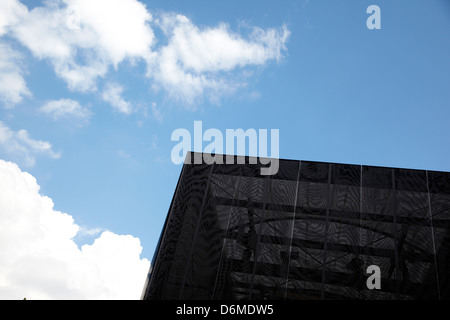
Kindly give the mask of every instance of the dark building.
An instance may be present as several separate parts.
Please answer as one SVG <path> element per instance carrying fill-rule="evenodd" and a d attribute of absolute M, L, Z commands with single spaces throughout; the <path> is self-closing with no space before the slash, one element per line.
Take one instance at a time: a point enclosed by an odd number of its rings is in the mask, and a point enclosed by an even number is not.
<path fill-rule="evenodd" d="M 142 299 L 403 299 L 450 299 L 450 173 L 442 172 L 303 161 L 280 160 L 278 174 L 271 176 L 260 176 L 260 164 L 250 164 L 244 164 L 211 164 L 184 165 L 176 189 L 153 261 Z M 381 273 L 381 288 L 370 290 L 366 284 L 368 278 L 367 267 L 371 265 L 379 266 Z"/>

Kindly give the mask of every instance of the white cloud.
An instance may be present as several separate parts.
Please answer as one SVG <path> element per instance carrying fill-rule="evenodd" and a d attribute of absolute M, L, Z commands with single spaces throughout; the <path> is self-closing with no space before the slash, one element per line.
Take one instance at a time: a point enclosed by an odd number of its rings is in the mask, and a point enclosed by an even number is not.
<path fill-rule="evenodd" d="M 61 157 L 60 153 L 53 151 L 52 146 L 49 142 L 39 140 L 35 140 L 30 137 L 27 131 L 22 129 L 16 132 L 12 130 L 1 121 L 0 122 L 0 152 L 4 153 L 6 156 L 22 163 L 26 166 L 31 167 L 35 165 L 35 157 L 40 154 L 48 156 L 56 159 Z"/>
<path fill-rule="evenodd" d="M 23 77 L 23 72 L 21 67 L 22 61 L 22 56 L 18 51 L 14 50 L 9 46 L 0 42 L 0 99 L 4 102 L 6 107 L 11 107 L 22 101 L 25 96 L 30 96 L 31 94 Z"/>
<path fill-rule="evenodd" d="M 162 123 L 163 119 L 163 117 L 161 112 L 158 108 L 156 103 L 154 101 L 152 104 L 152 113 L 154 118 L 160 123 Z"/>
<path fill-rule="evenodd" d="M 261 93 L 258 91 L 253 91 L 249 93 L 248 97 L 252 100 L 257 100 L 261 98 Z"/>
<path fill-rule="evenodd" d="M 255 27 L 247 39 L 237 33 L 232 32 L 227 25 L 223 24 L 213 28 L 209 27 L 201 29 L 195 25 L 186 17 L 182 15 L 166 14 L 159 21 L 159 25 L 169 39 L 167 45 L 161 48 L 157 53 L 156 60 L 149 63 L 148 75 L 152 77 L 157 84 L 165 89 L 171 97 L 193 106 L 206 95 L 212 102 L 216 101 L 224 94 L 233 93 L 236 89 L 245 85 L 244 81 L 234 78 L 230 72 L 248 66 L 263 65 L 272 60 L 279 60 L 282 56 L 282 52 L 286 49 L 285 45 L 290 33 L 284 25 L 280 30 L 274 29 L 263 30 Z"/>
<path fill-rule="evenodd" d="M 56 121 L 63 119 L 69 119 L 75 121 L 81 121 L 86 122 L 90 118 L 92 114 L 89 109 L 80 105 L 78 101 L 73 100 L 69 99 L 62 99 L 50 101 L 41 107 L 40 106 L 39 111 L 47 115 Z"/>
<path fill-rule="evenodd" d="M 27 8 L 17 0 L 0 0 L 0 99 L 6 107 L 10 108 L 22 101 L 24 97 L 32 95 L 29 90 L 23 77 L 23 57 L 21 53 L 11 47 L 11 45 L 4 42 L 1 38 L 10 31 L 11 27 L 17 24 L 27 12 Z"/>
<path fill-rule="evenodd" d="M 147 76 L 151 82 L 151 87 L 164 90 L 173 101 L 177 101 L 188 108 L 195 109 L 205 98 L 214 103 L 219 103 L 222 96 L 229 95 L 246 86 L 249 67 L 263 66 L 272 61 L 279 61 L 286 49 L 286 43 L 290 33 L 285 26 L 275 29 L 249 28 L 247 34 L 232 31 L 227 24 L 221 23 L 214 27 L 199 27 L 185 16 L 171 13 L 151 13 L 142 2 L 135 0 L 45 0 L 44 5 L 30 10 L 16 1 L 8 0 L 5 7 L 12 18 L 0 25 L 0 32 L 8 32 L 32 52 L 35 57 L 50 61 L 57 76 L 63 79 L 71 90 L 82 92 L 96 92 L 99 78 L 107 78 L 110 71 L 119 69 L 124 61 L 133 63 L 140 60 L 147 64 Z M 121 112 L 130 113 L 129 104 L 120 99 L 114 106 Z M 9 99 L 16 100 L 26 94 L 24 82 L 16 81 L 19 94 Z M 162 29 L 162 38 L 156 39 L 154 29 Z M 122 88 L 118 85 L 114 88 Z"/>
<path fill-rule="evenodd" d="M 46 2 L 46 6 L 33 8 L 21 23 L 14 26 L 13 35 L 39 59 L 49 59 L 53 64 L 56 74 L 67 82 L 70 89 L 83 92 L 96 90 L 96 82 L 98 77 L 104 77 L 107 73 L 110 66 L 117 68 L 119 63 L 125 59 L 146 58 L 151 54 L 150 49 L 154 38 L 152 30 L 147 24 L 153 19 L 143 4 L 135 0 L 52 0 Z"/>
<path fill-rule="evenodd" d="M 121 150 L 118 150 L 118 155 L 122 158 L 126 159 L 130 159 L 131 157 L 131 155 Z"/>
<path fill-rule="evenodd" d="M 239 67 L 243 67 L 249 65 L 261 65 L 272 59 L 280 59 L 282 50 L 289 33 L 285 27 L 280 30 L 271 29 L 265 30 L 258 28 L 254 28 L 248 39 L 244 39 L 240 34 L 232 32 L 226 24 L 220 24 L 216 27 L 210 27 L 201 29 L 195 25 L 186 17 L 182 15 L 165 15 L 161 20 L 161 26 L 169 36 L 169 45 L 165 48 L 170 49 L 166 54 L 174 55 L 171 58 L 176 60 L 181 66 L 183 70 L 195 73 L 225 71 L 229 71 Z"/>
<path fill-rule="evenodd" d="M 158 145 L 158 136 L 155 134 L 152 135 L 151 145 L 152 149 L 157 149 Z"/>
<path fill-rule="evenodd" d="M 131 104 L 122 98 L 123 88 L 122 86 L 116 83 L 108 83 L 105 87 L 102 95 L 102 99 L 107 102 L 117 111 L 121 113 L 127 114 L 131 114 L 132 110 Z"/>
<path fill-rule="evenodd" d="M 17 0 L 2 0 L 0 3 L 0 36 L 6 33 L 10 25 L 13 25 L 20 21 L 23 16 L 27 12 L 27 8 Z"/>
<path fill-rule="evenodd" d="M 83 226 L 79 226 L 77 237 L 94 236 L 96 236 L 100 234 L 104 231 L 108 231 L 101 228 L 90 228 Z"/>
<path fill-rule="evenodd" d="M 99 48 L 104 51 L 110 61 L 116 66 L 127 57 L 145 57 L 150 54 L 150 48 L 153 42 L 154 38 L 153 32 L 148 24 L 152 20 L 152 16 L 147 10 L 144 4 L 135 0 L 66 0 L 65 2 L 78 14 L 80 21 L 81 28 L 85 28 L 94 32 L 97 36 Z"/>
<path fill-rule="evenodd" d="M 83 245 L 80 250 L 73 240 L 80 229 L 70 215 L 54 210 L 54 205 L 51 199 L 38 193 L 40 188 L 33 176 L 20 170 L 16 164 L 0 160 L 0 242 L 0 299 L 81 299 L 139 299 L 149 267 L 149 260 L 139 258 L 142 250 L 139 239 L 129 235 L 118 235 L 105 230 L 91 245 Z"/>

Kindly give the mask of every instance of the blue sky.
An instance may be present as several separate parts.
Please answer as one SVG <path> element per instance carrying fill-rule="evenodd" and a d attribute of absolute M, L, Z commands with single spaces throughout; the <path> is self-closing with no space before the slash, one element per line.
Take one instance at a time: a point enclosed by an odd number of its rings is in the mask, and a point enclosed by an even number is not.
<path fill-rule="evenodd" d="M 204 129 L 280 129 L 280 158 L 450 171 L 450 119 L 450 2 L 443 0 L 384 0 L 212 1 L 151 1 L 143 0 L 91 1 L 96 6 L 93 10 L 86 0 L 52 1 L 7 1 L 0 5 L 0 81 L 7 88 L 0 92 L 0 159 L 13 162 L 36 178 L 41 194 L 53 199 L 55 210 L 69 214 L 79 226 L 92 231 L 75 236 L 77 245 L 90 244 L 105 230 L 138 238 L 143 249 L 141 257 L 151 260 L 181 169 L 170 161 L 170 153 L 175 144 L 169 137 L 176 128 L 186 128 L 192 132 L 194 120 L 202 120 Z M 381 30 L 368 30 L 366 8 L 373 3 L 381 8 Z M 67 29 L 64 18 L 70 7 L 81 10 L 79 30 Z M 130 16 L 117 18 L 117 8 Z M 231 45 L 221 47 L 221 38 Z"/>

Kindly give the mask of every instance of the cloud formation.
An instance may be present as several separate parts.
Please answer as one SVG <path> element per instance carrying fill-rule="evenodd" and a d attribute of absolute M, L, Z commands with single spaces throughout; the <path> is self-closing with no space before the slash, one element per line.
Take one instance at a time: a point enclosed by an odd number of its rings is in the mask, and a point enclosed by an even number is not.
<path fill-rule="evenodd" d="M 4 102 L 5 106 L 9 108 L 21 102 L 24 97 L 31 96 L 31 93 L 28 88 L 25 80 L 23 76 L 22 60 L 22 54 L 11 48 L 11 46 L 4 44 L 0 42 L 0 100 Z"/>
<path fill-rule="evenodd" d="M 99 0 L 95 1 L 85 0 L 52 0 L 42 7 L 37 7 L 21 15 L 21 20 L 12 26 L 12 35 L 31 51 L 33 55 L 39 59 L 46 59 L 50 60 L 57 75 L 65 81 L 70 89 L 82 92 L 95 91 L 97 87 L 97 78 L 105 76 L 111 66 L 117 68 L 119 63 L 126 59 L 141 58 L 149 56 L 154 34 L 146 22 L 151 21 L 151 16 L 143 4 L 134 0 Z"/>
<path fill-rule="evenodd" d="M 139 258 L 142 250 L 139 239 L 129 235 L 118 235 L 106 230 L 90 245 L 83 245 L 80 250 L 73 240 L 80 229 L 69 214 L 54 210 L 54 205 L 51 199 L 40 194 L 36 179 L 26 172 L 22 172 L 16 164 L 0 160 L 0 242 L 0 299 L 81 299 L 139 299 L 149 267 L 149 260 Z"/>
<path fill-rule="evenodd" d="M 57 159 L 61 157 L 61 153 L 53 151 L 51 144 L 46 141 L 36 140 L 30 137 L 28 132 L 23 129 L 18 131 L 14 131 L 7 126 L 0 120 L 0 153 L 2 153 L 8 157 L 15 160 L 28 167 L 31 167 L 35 165 L 35 157 L 38 155 L 42 155 Z"/>
<path fill-rule="evenodd" d="M 0 2 L 0 36 L 2 36 L 7 32 L 11 25 L 14 25 L 21 20 L 21 18 L 27 13 L 27 8 L 17 0 L 4 0 Z"/>
<path fill-rule="evenodd" d="M 117 111 L 121 113 L 128 114 L 132 114 L 132 108 L 131 103 L 126 101 L 122 98 L 123 88 L 122 86 L 116 83 L 108 83 L 105 87 L 102 95 L 102 99 L 107 102 Z"/>
<path fill-rule="evenodd" d="M 248 66 L 263 65 L 272 60 L 278 61 L 282 56 L 282 52 L 286 49 L 285 45 L 290 33 L 284 25 L 281 29 L 271 29 L 265 30 L 255 27 L 247 38 L 231 31 L 227 25 L 223 23 L 216 27 L 199 28 L 185 16 L 177 14 L 165 14 L 158 20 L 158 24 L 168 39 L 168 44 L 160 48 L 156 53 L 155 59 L 149 63 L 148 75 L 168 92 L 169 96 L 190 106 L 194 105 L 206 95 L 212 102 L 216 102 L 222 95 L 231 93 L 246 83 L 226 73 Z"/>
<path fill-rule="evenodd" d="M 246 85 L 246 80 L 238 70 L 254 66 L 262 66 L 271 61 L 279 61 L 286 49 L 286 43 L 290 34 L 286 27 L 263 29 L 254 27 L 245 35 L 232 31 L 227 24 L 221 23 L 213 27 L 200 27 L 196 25 L 184 15 L 173 13 L 153 13 L 142 3 L 136 0 L 50 0 L 31 10 L 16 0 L 3 0 L 1 5 L 6 18 L 0 25 L 0 36 L 7 33 L 25 47 L 38 59 L 50 61 L 57 76 L 65 81 L 69 89 L 79 92 L 94 92 L 98 90 L 98 80 L 106 77 L 111 70 L 118 70 L 124 61 L 134 62 L 141 61 L 146 64 L 146 75 L 152 88 L 164 90 L 168 97 L 192 109 L 206 98 L 213 102 L 219 102 L 223 95 L 231 94 Z M 15 95 L 7 98 L 14 103 L 20 102 L 20 98 L 28 93 L 19 68 L 15 67 L 13 74 L 17 77 Z M 118 109 L 124 111 L 130 110 L 122 104 Z M 7 73 L 0 68 L 0 78 Z M 159 39 L 154 34 L 162 34 Z"/>
<path fill-rule="evenodd" d="M 157 105 L 154 101 L 151 106 L 152 113 L 154 118 L 160 123 L 164 122 L 163 121 L 163 116 L 161 112 L 157 106 Z"/>
<path fill-rule="evenodd" d="M 47 102 L 46 104 L 39 108 L 39 111 L 45 114 L 50 117 L 55 121 L 63 119 L 67 119 L 73 121 L 77 121 L 86 122 L 90 118 L 92 114 L 88 108 L 81 106 L 79 102 L 71 99 L 61 99 Z"/>

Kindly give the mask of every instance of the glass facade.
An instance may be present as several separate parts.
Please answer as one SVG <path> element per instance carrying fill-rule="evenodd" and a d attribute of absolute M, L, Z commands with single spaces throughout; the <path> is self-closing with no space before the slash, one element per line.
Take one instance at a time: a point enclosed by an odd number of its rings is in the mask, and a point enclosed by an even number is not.
<path fill-rule="evenodd" d="M 261 176 L 259 164 L 250 164 L 247 157 L 246 164 L 184 164 L 155 255 L 143 294 L 143 299 L 202 300 L 226 299 L 230 300 L 268 299 L 450 299 L 450 173 L 430 171 L 302 161 L 280 160 L 278 174 L 270 176 Z M 381 272 L 381 288 L 370 290 L 365 283 L 370 275 L 366 268 L 372 265 L 378 266 Z"/>

